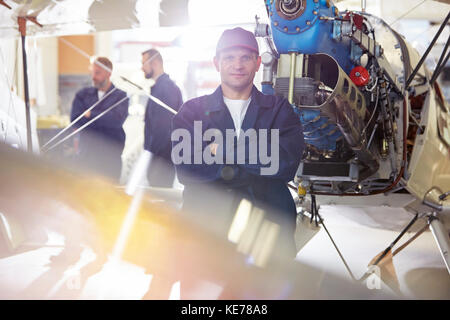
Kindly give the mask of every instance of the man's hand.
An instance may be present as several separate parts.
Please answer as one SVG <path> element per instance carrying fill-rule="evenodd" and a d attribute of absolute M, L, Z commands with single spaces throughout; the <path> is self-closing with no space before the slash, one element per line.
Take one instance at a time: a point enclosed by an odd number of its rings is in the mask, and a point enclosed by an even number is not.
<path fill-rule="evenodd" d="M 91 111 L 89 110 L 84 113 L 84 117 L 89 118 L 90 118 L 91 114 Z"/>

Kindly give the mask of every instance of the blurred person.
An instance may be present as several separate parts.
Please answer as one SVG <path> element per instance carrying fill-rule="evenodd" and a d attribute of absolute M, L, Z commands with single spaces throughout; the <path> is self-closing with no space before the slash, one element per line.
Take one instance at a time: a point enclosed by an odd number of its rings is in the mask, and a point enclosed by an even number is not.
<path fill-rule="evenodd" d="M 147 174 L 149 185 L 155 187 L 164 187 L 169 188 L 173 186 L 175 175 L 175 169 L 171 160 L 171 142 L 170 138 L 171 130 L 171 123 L 173 118 L 173 114 L 149 98 L 147 105 L 145 116 L 144 143 L 144 149 L 151 152 L 152 155 Z M 159 99 L 173 109 L 177 111 L 183 103 L 181 92 L 179 88 L 164 70 L 164 66 L 163 59 L 159 51 L 152 49 L 142 52 L 142 69 L 146 79 L 153 79 L 155 83 L 151 88 L 151 95 Z"/>
<path fill-rule="evenodd" d="M 123 129 L 123 125 L 128 115 L 129 100 L 126 99 L 117 106 L 84 128 L 79 134 L 78 154 L 76 160 L 84 168 L 90 170 L 119 182 L 121 173 L 122 165 L 121 157 L 125 143 L 125 133 Z M 97 57 L 92 62 L 90 68 L 92 82 L 92 86 L 84 88 L 77 92 L 74 100 L 72 104 L 71 115 L 71 122 L 81 115 L 84 116 L 75 124 L 75 128 L 79 128 L 127 96 L 125 92 L 115 87 L 110 79 L 113 66 L 110 60 L 105 57 Z M 92 110 L 86 111 L 97 102 L 99 102 Z"/>
<path fill-rule="evenodd" d="M 301 124 L 291 105 L 285 98 L 262 94 L 252 83 L 261 63 L 257 41 L 252 33 L 241 28 L 235 28 L 224 31 L 217 44 L 214 64 L 221 77 L 221 83 L 214 93 L 189 100 L 181 108 L 173 120 L 173 146 L 172 159 L 175 164 L 179 180 L 184 185 L 183 198 L 183 209 L 192 215 L 192 219 L 226 237 L 233 218 L 240 200 L 245 198 L 264 210 L 266 219 L 281 227 L 273 252 L 278 257 L 292 261 L 297 253 L 294 237 L 296 225 L 296 206 L 287 185 L 295 176 L 305 146 Z M 270 165 L 259 156 L 255 159 L 251 149 L 260 148 L 263 143 L 270 152 L 272 159 Z M 183 137 L 190 136 L 190 150 L 179 145 L 188 145 Z M 195 141 L 198 136 L 203 137 L 203 141 Z M 230 140 L 230 132 L 235 134 Z M 253 129 L 254 137 L 249 134 Z"/>

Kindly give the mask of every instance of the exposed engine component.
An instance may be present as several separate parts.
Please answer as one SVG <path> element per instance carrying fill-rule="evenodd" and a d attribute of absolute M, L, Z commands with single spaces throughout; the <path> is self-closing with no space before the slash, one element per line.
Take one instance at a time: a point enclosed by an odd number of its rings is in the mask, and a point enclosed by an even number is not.
<path fill-rule="evenodd" d="M 303 125 L 307 147 L 297 173 L 299 181 L 310 181 L 312 189 L 335 194 L 350 193 L 368 193 L 390 185 L 400 174 L 399 170 L 404 162 L 403 155 L 404 141 L 402 133 L 404 108 L 402 107 L 405 76 L 397 62 L 393 66 L 386 57 L 380 37 L 375 38 L 374 20 L 360 13 L 350 12 L 339 13 L 330 1 L 318 0 L 292 1 L 266 0 L 266 4 L 271 21 L 270 31 L 259 26 L 258 31 L 266 37 L 271 34 L 278 54 L 268 53 L 263 55 L 264 72 L 263 91 L 283 96 L 289 100 Z M 406 58 L 408 53 L 403 41 L 396 33 L 387 29 L 395 41 L 401 42 L 398 48 Z"/>
<path fill-rule="evenodd" d="M 295 19 L 301 15 L 302 15 L 305 10 L 306 1 L 298 0 L 283 0 L 281 1 L 277 1 L 277 11 L 280 15 L 282 17 L 286 19 L 291 20 Z"/>
<path fill-rule="evenodd" d="M 358 87 L 365 86 L 369 83 L 370 79 L 370 75 L 368 71 L 364 67 L 360 66 L 355 66 L 350 73 L 350 78 Z"/>
<path fill-rule="evenodd" d="M 332 166 L 340 166 L 344 169 L 336 169 L 328 172 L 328 176 L 333 172 L 345 172 L 345 177 L 341 174 L 336 176 L 336 181 L 357 181 L 371 175 L 378 169 L 379 165 L 375 155 L 368 149 L 367 144 L 368 140 L 364 129 L 370 118 L 370 114 L 366 106 L 366 98 L 357 87 L 339 66 L 333 58 L 325 54 L 318 54 L 314 55 L 298 55 L 297 59 L 295 76 L 293 88 L 293 102 L 304 128 L 305 141 L 308 145 L 308 154 L 304 161 L 309 163 L 301 166 L 299 174 L 310 177 L 314 175 L 314 162 L 324 160 L 336 162 Z M 289 78 L 283 65 L 290 58 L 286 55 L 281 55 L 275 86 L 275 93 L 288 98 L 289 90 Z M 353 159 L 352 166 L 359 162 L 360 170 L 349 169 L 351 164 L 347 162 Z M 316 174 L 318 180 L 323 178 Z M 315 159 L 314 155 L 320 156 Z M 310 173 L 307 168 L 311 169 Z"/>

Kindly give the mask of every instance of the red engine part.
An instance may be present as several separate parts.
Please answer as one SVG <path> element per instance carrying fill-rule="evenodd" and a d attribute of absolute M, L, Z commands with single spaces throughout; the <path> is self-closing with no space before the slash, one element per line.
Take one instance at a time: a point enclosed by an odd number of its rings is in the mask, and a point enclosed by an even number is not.
<path fill-rule="evenodd" d="M 363 16 L 355 13 L 353 13 L 353 21 L 355 25 L 359 30 L 363 30 L 363 24 L 364 20 Z M 350 12 L 349 12 L 343 17 L 344 19 L 345 20 L 350 20 Z"/>
<path fill-rule="evenodd" d="M 368 70 L 361 66 L 357 66 L 351 70 L 350 75 L 349 75 L 354 84 L 358 86 L 364 86 L 368 84 L 370 79 L 370 76 Z"/>

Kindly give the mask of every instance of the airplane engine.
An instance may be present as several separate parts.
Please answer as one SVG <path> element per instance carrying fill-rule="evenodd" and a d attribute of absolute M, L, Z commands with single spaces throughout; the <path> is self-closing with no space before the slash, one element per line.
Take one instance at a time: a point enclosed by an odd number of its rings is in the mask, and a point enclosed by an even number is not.
<path fill-rule="evenodd" d="M 335 194 L 363 192 L 367 194 L 391 185 L 402 167 L 404 143 L 404 83 L 411 72 L 410 64 L 402 63 L 402 58 L 410 54 L 411 49 L 397 33 L 368 14 L 352 12 L 340 13 L 330 0 L 266 0 L 266 6 L 271 26 L 257 23 L 256 35 L 267 40 L 269 51 L 262 54 L 263 72 L 262 88 L 264 93 L 284 96 L 291 103 L 303 126 L 306 148 L 297 173 L 297 183 L 304 182 L 309 186 L 314 185 L 314 190 Z M 395 58 L 389 62 L 378 37 L 383 41 L 386 37 L 395 42 L 387 56 Z"/>
<path fill-rule="evenodd" d="M 370 118 L 370 114 L 365 96 L 339 66 L 337 62 L 330 56 L 326 54 L 316 54 L 312 55 L 299 55 L 295 57 L 304 70 L 301 77 L 295 77 L 292 93 L 292 100 L 303 126 L 305 139 L 308 147 L 306 158 L 301 167 L 301 175 L 315 177 L 316 181 L 326 177 L 341 171 L 341 181 L 357 181 L 374 173 L 378 169 L 379 165 L 375 155 L 368 148 L 368 139 L 365 129 Z M 276 80 L 275 87 L 276 94 L 289 98 L 289 77 L 285 77 L 281 74 Z M 347 163 L 356 155 L 363 169 L 360 174 L 357 163 Z M 282 58 L 278 66 L 286 61 Z M 329 164 L 324 167 L 324 163 Z"/>

